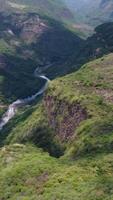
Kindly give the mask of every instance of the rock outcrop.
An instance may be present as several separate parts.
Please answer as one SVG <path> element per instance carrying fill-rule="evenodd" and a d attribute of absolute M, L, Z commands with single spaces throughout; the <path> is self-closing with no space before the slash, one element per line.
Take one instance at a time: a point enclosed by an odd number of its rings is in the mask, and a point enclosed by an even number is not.
<path fill-rule="evenodd" d="M 46 111 L 46 112 L 49 122 L 50 127 L 53 128 L 53 129 L 58 137 L 59 137 L 61 141 L 67 141 L 72 138 L 76 131 L 76 129 L 83 120 L 87 119 L 88 115 L 86 109 L 81 106 L 80 103 L 76 102 L 71 104 L 69 104 L 69 102 L 64 101 L 48 95 L 44 97 L 44 104 Z"/>

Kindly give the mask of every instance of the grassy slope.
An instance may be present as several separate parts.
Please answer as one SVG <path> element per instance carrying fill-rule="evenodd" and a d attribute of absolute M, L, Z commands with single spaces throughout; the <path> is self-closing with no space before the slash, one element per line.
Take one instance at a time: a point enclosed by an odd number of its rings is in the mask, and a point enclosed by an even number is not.
<path fill-rule="evenodd" d="M 33 199 L 48 200 L 58 199 L 71 200 L 75 199 L 78 200 L 108 200 L 113 198 L 113 194 L 112 190 L 113 184 L 113 171 L 112 167 L 113 163 L 113 151 L 112 147 L 113 143 L 113 127 L 112 123 L 113 115 L 113 107 L 112 103 L 113 99 L 113 81 L 112 77 L 113 69 L 113 54 L 110 54 L 102 58 L 89 63 L 84 66 L 77 72 L 58 79 L 53 81 L 50 85 L 46 95 L 55 96 L 57 99 L 64 100 L 72 104 L 74 102 L 78 102 L 87 109 L 88 114 L 88 118 L 82 122 L 76 130 L 71 142 L 71 140 L 66 144 L 67 148 L 64 156 L 59 159 L 52 158 L 45 153 L 40 151 L 35 147 L 14 145 L 5 147 L 2 148 L 0 154 L 1 163 L 0 168 L 0 191 L 1 199 L 12 199 L 20 198 L 29 200 Z M 50 138 L 50 133 L 53 134 L 52 130 L 48 126 L 47 119 L 45 116 L 43 108 L 38 105 L 38 108 L 33 110 L 33 108 L 18 117 L 18 116 L 11 122 L 7 126 L 3 134 L 9 134 L 5 141 L 12 143 L 21 142 L 23 143 L 28 142 L 37 143 L 39 147 L 46 147 L 49 145 L 49 149 L 43 149 L 50 151 L 50 147 L 56 144 L 52 134 Z M 51 146 L 48 141 L 50 140 L 53 141 Z M 11 123 L 13 123 L 14 128 L 12 128 Z M 58 147 L 61 145 L 57 142 Z M 56 152 L 55 148 L 53 152 Z"/>
<path fill-rule="evenodd" d="M 14 200 L 18 198 L 25 200 L 51 200 L 55 199 L 64 200 L 98 200 L 105 200 L 112 199 L 113 197 L 112 189 L 113 185 L 113 178 L 112 180 L 113 172 L 112 168 L 113 162 L 113 154 L 103 154 L 92 158 L 88 157 L 74 161 L 70 161 L 58 160 L 52 158 L 47 154 L 33 147 L 28 146 L 16 145 L 5 147 L 0 151 L 0 198 L 5 199 Z"/>
<path fill-rule="evenodd" d="M 0 135 L 0 141 L 1 139 L 0 145 L 3 146 L 4 144 L 17 143 L 15 142 L 21 143 L 25 143 L 30 141 L 30 142 L 35 144 L 38 147 L 40 147 L 47 151 L 52 155 L 56 157 L 58 157 L 62 155 L 63 153 L 63 147 L 60 143 L 60 141 L 55 139 L 54 137 L 54 133 L 51 127 L 48 126 L 48 122 L 47 117 L 44 110 L 44 108 L 40 103 L 36 105 L 38 106 L 33 106 L 30 108 L 28 108 L 23 111 L 19 112 L 15 118 L 11 120 L 9 124 L 3 129 Z"/>
<path fill-rule="evenodd" d="M 112 127 L 113 109 L 113 82 L 112 78 L 113 64 L 113 54 L 108 55 L 102 58 L 91 62 L 85 65 L 77 72 L 60 79 L 55 80 L 51 85 L 48 91 L 48 94 L 54 96 L 59 99 L 72 103 L 75 102 L 79 102 L 82 107 L 86 108 L 88 115 L 88 119 L 82 122 L 78 128 L 75 132 L 75 141 L 70 143 L 71 148 L 71 152 L 74 156 L 79 155 L 83 155 L 87 153 L 112 151 L 113 125 Z"/>
<path fill-rule="evenodd" d="M 70 144 L 65 144 L 68 148 L 69 152 L 66 153 L 73 154 L 74 158 L 77 155 L 83 155 L 87 153 L 103 152 L 111 152 L 112 148 L 113 124 L 112 126 L 113 108 L 112 102 L 113 100 L 113 82 L 112 78 L 113 64 L 113 54 L 109 54 L 109 55 L 97 60 L 91 62 L 85 65 L 77 72 L 55 80 L 51 83 L 47 92 L 46 96 L 48 95 L 56 98 L 56 102 L 63 101 L 67 102 L 71 105 L 78 103 L 84 108 L 86 109 L 88 115 L 88 119 L 84 120 L 78 127 L 75 131 L 75 135 L 73 136 L 77 139 L 71 141 Z M 38 105 L 32 112 L 27 111 L 25 114 L 17 116 L 17 119 L 13 119 L 6 127 L 1 135 L 7 142 L 21 142 L 32 141 L 39 146 L 41 141 L 44 141 L 36 138 L 40 138 L 47 137 L 45 129 L 54 139 L 54 131 L 49 127 L 47 118 L 44 107 Z M 56 109 L 59 109 L 59 104 L 55 103 Z M 50 151 L 51 144 L 47 141 Z M 44 148 L 44 143 L 40 146 Z M 60 146 L 59 141 L 57 146 Z M 52 151 L 55 152 L 55 149 Z"/>
<path fill-rule="evenodd" d="M 18 198 L 24 200 L 51 200 L 56 199 L 63 200 L 108 200 L 113 199 L 113 168 L 112 170 L 113 162 L 113 127 L 112 123 L 113 115 L 113 80 L 112 76 L 113 72 L 113 53 L 98 60 L 89 63 L 84 66 L 76 73 L 57 79 L 51 83 L 46 95 L 50 95 L 60 100 L 65 100 L 71 104 L 74 102 L 80 102 L 81 105 L 87 109 L 88 115 L 88 119 L 82 122 L 75 132 L 72 140 L 65 144 L 67 148 L 64 157 L 57 159 L 51 157 L 43 151 L 29 145 L 13 145 L 5 147 L 5 145 L 0 151 L 0 199 L 8 200 L 14 200 Z M 58 142 L 54 136 L 54 131 L 48 125 L 47 119 L 42 106 L 37 105 L 37 107 L 31 108 L 24 112 L 23 110 L 7 125 L 0 136 L 1 136 L 0 140 L 5 139 L 5 143 L 22 143 L 31 142 L 49 152 L 56 157 L 63 153 L 63 146 Z"/>

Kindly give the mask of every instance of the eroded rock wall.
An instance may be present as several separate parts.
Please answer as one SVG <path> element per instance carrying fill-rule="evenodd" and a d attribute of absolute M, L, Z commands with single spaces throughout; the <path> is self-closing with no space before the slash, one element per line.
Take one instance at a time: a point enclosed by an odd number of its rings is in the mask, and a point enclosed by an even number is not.
<path fill-rule="evenodd" d="M 81 106 L 80 103 L 76 102 L 71 104 L 71 103 L 61 100 L 58 99 L 54 97 L 48 95 L 44 97 L 44 104 L 47 115 L 49 121 L 49 125 L 54 129 L 56 134 L 60 137 L 61 141 L 67 141 L 75 134 L 76 130 L 76 129 L 83 120 L 87 119 L 88 115 L 86 109 Z"/>

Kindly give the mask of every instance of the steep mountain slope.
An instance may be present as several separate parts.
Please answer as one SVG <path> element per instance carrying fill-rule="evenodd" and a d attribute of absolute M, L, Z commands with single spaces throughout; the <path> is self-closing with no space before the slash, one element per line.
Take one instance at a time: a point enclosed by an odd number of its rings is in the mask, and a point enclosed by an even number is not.
<path fill-rule="evenodd" d="M 85 48 L 88 50 L 85 50 L 90 52 L 90 56 L 95 56 L 93 57 L 99 56 L 103 56 L 101 55 L 109 53 L 113 51 L 113 23 L 111 22 L 107 23 L 105 23 L 99 26 L 95 29 L 95 33 L 92 37 L 88 38 L 87 43 L 86 41 Z"/>
<path fill-rule="evenodd" d="M 110 53 L 113 52 L 113 22 L 108 22 L 110 23 L 105 23 L 96 27 L 94 32 L 95 33 L 91 35 L 93 36 L 88 37 L 86 41 L 85 39 L 81 46 L 78 52 L 74 51 L 76 52 L 70 58 L 64 65 L 65 65 L 64 70 L 67 65 L 67 72 L 69 73 L 78 69 L 84 64 L 88 62 L 89 61 L 94 60 L 94 59 L 102 57 L 102 56 Z M 47 73 L 49 73 L 51 72 L 51 68 L 50 68 Z"/>
<path fill-rule="evenodd" d="M 77 72 L 69 75 L 63 78 L 56 79 L 51 83 L 43 101 L 43 105 L 37 105 L 38 107 L 28 111 L 23 114 L 21 113 L 6 126 L 2 132 L 0 136 L 4 138 L 4 142 L 12 143 L 31 141 L 37 145 L 41 147 L 55 155 L 57 151 L 53 148 L 51 152 L 52 144 L 56 142 L 58 149 L 59 153 L 68 147 L 68 151 L 70 151 L 69 144 L 71 141 L 71 147 L 75 156 L 84 153 L 84 154 L 94 152 L 108 151 L 112 151 L 111 147 L 112 139 L 112 126 L 113 108 L 112 104 L 113 98 L 112 74 L 113 58 L 113 54 L 104 57 L 97 60 L 91 62 L 85 65 Z M 107 118 L 107 113 L 110 115 Z M 103 132 L 104 136 L 100 134 Z M 45 140 L 46 136 L 48 139 Z"/>
<path fill-rule="evenodd" d="M 113 198 L 112 185 L 113 187 L 113 172 L 112 168 L 113 162 L 113 127 L 112 123 L 113 115 L 113 81 L 112 77 L 113 65 L 113 54 L 110 54 L 99 59 L 84 65 L 79 71 L 58 79 L 52 81 L 44 97 L 43 105 L 35 107 L 35 111 L 30 109 L 29 113 L 19 114 L 17 118 L 13 119 L 11 123 L 5 128 L 3 134 L 5 144 L 18 143 L 34 143 L 35 147 L 21 144 L 13 144 L 9 146 L 4 146 L 0 152 L 0 172 L 0 198 L 3 199 L 27 198 L 29 200 L 33 199 L 48 200 L 57 199 L 72 200 L 76 197 L 77 200 L 107 200 Z M 56 149 L 50 149 L 50 147 L 54 147 L 54 142 L 51 146 L 50 141 L 57 142 L 58 147 L 62 146 L 62 151 L 65 155 L 59 159 L 52 158 L 40 150 L 36 148 L 36 145 L 51 153 L 51 150 L 56 154 Z M 13 122 L 14 128 L 10 127 Z"/>
<path fill-rule="evenodd" d="M 1 19 L 0 28 L 0 117 L 12 101 L 34 94 L 45 83 L 36 77 L 36 74 L 45 74 L 52 79 L 57 78 L 48 82 L 48 87 L 42 98 L 38 98 L 30 105 L 23 104 L 23 107 L 19 107 L 15 115 L 4 127 L 0 132 L 0 200 L 87 200 L 113 200 L 113 52 L 113 22 L 107 22 L 97 27 L 93 35 L 85 40 L 80 39 L 74 32 L 69 31 L 68 26 L 72 28 L 70 24 L 76 29 L 86 28 L 85 32 L 93 30 L 92 27 L 108 20 L 112 20 L 113 15 L 112 10 L 113 7 L 112 0 L 102 0 L 66 1 L 75 15 L 75 19 L 67 7 L 60 0 L 56 1 L 50 0 L 6 0 L 4 1 L 0 0 L 0 21 Z M 62 76 L 68 73 L 68 75 Z"/>
<path fill-rule="evenodd" d="M 6 28 L 6 24 L 3 24 L 1 35 L 5 42 L 10 47 L 10 51 L 7 52 L 7 56 L 1 55 L 1 115 L 5 108 L 3 105 L 4 99 L 6 102 L 7 98 L 14 99 L 25 97 L 37 91 L 39 87 L 41 87 L 42 82 L 37 82 L 37 79 L 34 79 L 34 71 L 37 65 L 38 67 L 38 73 L 45 73 L 49 77 L 54 78 L 73 71 L 80 68 L 82 64 L 83 64 L 90 60 L 100 57 L 105 54 L 112 52 L 113 48 L 112 36 L 113 28 L 113 23 L 106 23 L 97 27 L 95 30 L 95 34 L 89 38 L 85 42 L 58 24 L 53 21 L 49 24 L 47 20 L 38 18 L 38 15 L 34 14 L 26 15 L 14 14 L 9 17 L 11 17 L 11 22 L 7 21 L 8 29 Z M 16 55 L 19 54 L 18 57 L 12 56 L 11 48 L 15 49 Z M 20 68 L 20 64 L 25 67 Z M 35 23 L 31 22 L 35 19 Z M 13 36 L 10 32 L 14 32 Z M 16 22 L 21 19 L 19 23 Z M 36 43 L 32 42 L 35 40 Z M 15 27 L 15 22 L 17 24 Z M 29 26 L 30 23 L 31 29 Z M 20 88 L 24 85 L 24 87 Z"/>
<path fill-rule="evenodd" d="M 103 55 L 108 54 L 112 52 L 113 52 L 113 22 L 108 22 L 110 23 L 105 23 L 96 27 L 95 30 L 94 34 L 90 37 L 87 38 L 84 43 L 80 49 L 80 50 L 77 55 L 78 56 L 74 55 L 76 56 L 73 55 L 71 59 L 71 65 L 70 69 L 72 70 L 72 67 L 74 72 L 76 70 L 74 69 L 80 68 L 81 65 L 86 63 L 87 62 L 96 58 L 102 57 Z"/>
<path fill-rule="evenodd" d="M 109 55 L 85 65 L 77 72 L 67 76 L 65 78 L 61 78 L 55 81 L 51 84 L 47 94 L 45 97 L 46 108 L 49 118 L 49 122 L 62 141 L 71 141 L 71 149 L 73 156 L 88 154 L 95 153 L 112 151 L 112 147 L 111 147 L 113 135 L 112 119 L 113 115 L 113 85 L 112 80 L 113 58 L 113 54 Z M 58 113 L 63 109 L 63 114 Z M 53 124 L 51 121 L 53 116 Z"/>
<path fill-rule="evenodd" d="M 63 75 L 81 67 L 81 65 L 90 60 L 94 60 L 86 64 L 78 71 L 50 82 L 49 88 L 46 92 L 42 101 L 18 110 L 16 116 L 1 130 L 0 137 L 0 199 L 9 199 L 11 200 L 21 198 L 30 200 L 34 199 L 41 200 L 50 200 L 57 199 L 72 200 L 76 197 L 77 200 L 107 200 L 113 197 L 112 189 L 113 181 L 112 177 L 113 153 L 113 127 L 112 123 L 113 115 L 113 80 L 112 76 L 113 66 L 113 53 L 109 54 L 113 50 L 113 22 L 106 23 L 97 27 L 94 34 L 85 41 L 81 39 L 63 26 L 63 24 L 55 20 L 61 19 L 63 23 L 68 18 L 72 23 L 73 17 L 66 11 L 62 14 L 64 7 L 63 3 L 59 9 L 59 2 L 41 1 L 35 2 L 39 6 L 40 10 L 33 7 L 34 1 L 29 1 L 26 8 L 26 1 L 19 2 L 10 1 L 10 3 L 6 1 L 2 6 L 3 13 L 0 13 L 1 24 L 0 31 L 0 115 L 5 111 L 9 103 L 16 99 L 25 97 L 35 93 L 41 86 L 44 83 L 34 77 L 34 71 L 38 65 L 38 73 L 45 73 L 53 78 Z M 104 2 L 95 1 L 90 10 L 95 7 L 94 12 L 98 13 L 100 8 L 106 9 L 105 20 L 109 18 L 108 13 L 109 8 L 108 2 Z M 88 23 L 92 26 L 100 22 L 101 17 L 92 23 L 92 19 Z M 106 53 L 107 55 L 97 60 L 93 59 L 100 57 Z M 55 13 L 50 11 L 56 6 Z M 40 14 L 28 12 L 30 11 L 37 12 L 37 9 Z M 82 21 L 82 16 L 76 20 Z M 15 13 L 12 13 L 12 8 L 14 8 Z M 61 14 L 56 10 L 61 9 Z M 79 11 L 83 9 L 80 6 Z M 110 5 L 112 6 L 111 1 L 109 1 Z M 95 9 L 99 6 L 98 11 Z"/>

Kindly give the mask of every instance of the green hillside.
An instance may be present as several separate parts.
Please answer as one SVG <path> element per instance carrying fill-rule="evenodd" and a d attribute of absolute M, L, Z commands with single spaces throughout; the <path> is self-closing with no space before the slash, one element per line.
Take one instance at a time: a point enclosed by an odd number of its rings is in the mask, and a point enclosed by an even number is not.
<path fill-rule="evenodd" d="M 113 154 L 112 143 L 113 145 L 113 127 L 112 123 L 113 113 L 113 82 L 112 78 L 113 64 L 113 54 L 108 55 L 84 65 L 79 71 L 55 80 L 51 82 L 44 98 L 43 102 L 26 110 L 27 109 L 19 111 L 17 115 L 4 129 L 1 134 L 1 145 L 9 145 L 1 148 L 0 155 L 1 162 L 0 167 L 0 194 L 1 199 L 11 199 L 21 198 L 30 200 L 32 199 L 49 200 L 58 199 L 71 200 L 75 199 L 86 200 L 107 200 L 113 198 L 112 188 L 113 182 L 112 176 L 113 172 L 112 168 L 113 162 L 112 158 Z M 55 158 L 50 156 L 45 152 L 49 152 L 53 156 L 61 158 Z M 40 146 L 44 150 L 38 150 Z"/>
<path fill-rule="evenodd" d="M 26 112 L 22 115 L 18 113 L 18 117 L 12 120 L 3 131 L 1 137 L 6 135 L 5 143 L 10 142 L 16 143 L 32 141 L 34 143 L 42 147 L 47 147 L 51 152 L 51 144 L 49 140 L 45 140 L 46 134 L 50 134 L 46 138 L 53 138 L 53 144 L 56 140 L 60 151 L 61 147 L 65 149 L 68 143 L 72 138 L 76 138 L 74 145 L 75 149 L 72 148 L 75 153 L 79 154 L 98 151 L 111 151 L 110 147 L 112 140 L 112 124 L 113 108 L 112 104 L 113 98 L 112 89 L 112 74 L 113 54 L 109 55 L 89 63 L 85 65 L 77 72 L 69 75 L 63 78 L 55 79 L 57 80 L 52 81 L 41 105 L 40 104 Z M 104 136 L 101 137 L 101 133 L 104 132 Z M 46 146 L 43 142 L 49 142 Z M 110 116 L 106 117 L 108 112 Z M 43 139 L 38 139 L 38 137 L 41 138 Z"/>
<path fill-rule="evenodd" d="M 113 22 L 109 22 L 113 17 L 113 2 L 104 0 L 83 0 L 70 1 L 64 0 L 50 0 L 0 0 L 0 104 L 0 200 L 113 200 Z M 39 92 L 44 94 L 36 98 L 34 94 Z M 95 32 L 91 35 L 94 27 L 102 22 L 103 23 L 95 28 Z M 86 39 L 82 38 L 90 33 L 91 36 Z M 46 79 L 48 84 L 46 89 L 45 84 Z M 43 76 L 37 78 L 37 74 Z M 34 99 L 31 103 L 31 95 Z"/>
<path fill-rule="evenodd" d="M 20 199 L 35 200 L 51 200 L 56 199 L 63 200 L 74 200 L 72 199 L 81 200 L 93 200 L 91 199 L 98 200 L 102 199 L 107 200 L 113 198 L 112 189 L 113 182 L 112 177 L 113 173 L 112 168 L 113 162 L 113 158 L 112 154 L 105 154 L 99 155 L 95 157 L 89 157 L 82 159 L 65 162 L 64 160 L 58 160 L 51 158 L 48 154 L 29 146 L 20 145 L 16 145 L 5 147 L 1 149 L 0 156 L 0 198 L 5 199 L 14 200 L 20 198 Z"/>

